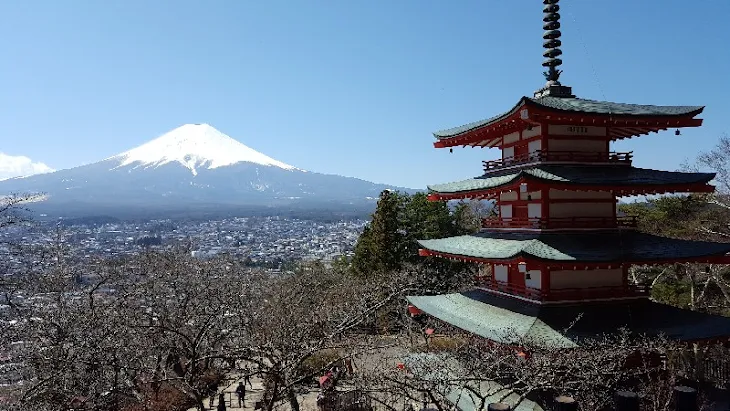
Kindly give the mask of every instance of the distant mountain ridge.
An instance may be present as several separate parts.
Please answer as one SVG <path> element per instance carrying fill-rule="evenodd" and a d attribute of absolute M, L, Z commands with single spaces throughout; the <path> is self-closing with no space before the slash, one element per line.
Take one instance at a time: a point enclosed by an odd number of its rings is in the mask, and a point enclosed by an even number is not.
<path fill-rule="evenodd" d="M 380 192 L 385 189 L 396 189 L 411 192 L 415 190 L 374 183 L 355 178 L 309 172 L 274 159 L 243 144 L 206 124 L 186 124 L 140 146 L 95 163 L 49 173 L 0 181 L 0 195 L 12 192 L 43 192 L 49 197 L 37 208 L 45 210 L 72 212 L 97 208 L 107 210 L 109 214 L 116 214 L 120 211 L 130 212 L 134 209 L 179 210 L 214 209 L 218 207 L 233 209 L 237 206 L 312 208 L 358 208 L 374 206 Z"/>

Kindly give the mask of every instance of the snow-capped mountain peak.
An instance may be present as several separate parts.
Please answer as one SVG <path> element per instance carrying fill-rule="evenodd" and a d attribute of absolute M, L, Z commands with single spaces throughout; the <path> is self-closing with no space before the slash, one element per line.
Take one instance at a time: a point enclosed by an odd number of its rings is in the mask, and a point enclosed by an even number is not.
<path fill-rule="evenodd" d="M 145 168 L 156 167 L 173 162 L 177 162 L 191 170 L 192 174 L 197 176 L 197 169 L 203 168 L 212 169 L 242 162 L 248 162 L 266 166 L 271 166 L 289 170 L 296 170 L 296 168 L 267 156 L 237 141 L 207 124 L 187 124 L 174 129 L 151 141 L 111 158 L 120 161 L 118 167 L 132 165 Z"/>

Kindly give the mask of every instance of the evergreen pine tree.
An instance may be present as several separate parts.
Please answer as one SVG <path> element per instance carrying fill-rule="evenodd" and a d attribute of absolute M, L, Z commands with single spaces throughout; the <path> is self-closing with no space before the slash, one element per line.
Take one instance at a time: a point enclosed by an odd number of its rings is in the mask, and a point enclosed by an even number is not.
<path fill-rule="evenodd" d="M 404 200 L 404 195 L 391 190 L 385 190 L 381 194 L 371 222 L 361 236 L 356 245 L 353 263 L 355 269 L 361 273 L 366 273 L 378 271 L 387 272 L 399 269 L 402 263 L 403 243 L 403 235 L 400 229 L 399 218 Z"/>
<path fill-rule="evenodd" d="M 434 239 L 475 232 L 480 222 L 478 211 L 473 205 L 465 203 L 452 211 L 446 202 L 430 202 L 424 192 L 410 195 L 392 191 L 384 191 L 381 195 L 371 221 L 366 227 L 356 243 L 351 268 L 358 273 L 365 274 L 376 272 L 391 272 L 401 269 L 405 265 L 415 266 L 423 271 L 425 282 L 421 285 L 424 290 L 446 290 L 462 280 L 461 277 L 468 276 L 470 265 L 433 257 L 421 257 L 418 253 L 419 246 L 418 240 Z"/>

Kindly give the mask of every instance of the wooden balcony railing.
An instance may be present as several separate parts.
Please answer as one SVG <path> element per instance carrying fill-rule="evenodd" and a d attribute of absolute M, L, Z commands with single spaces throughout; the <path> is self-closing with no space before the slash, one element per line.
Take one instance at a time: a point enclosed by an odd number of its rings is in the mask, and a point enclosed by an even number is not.
<path fill-rule="evenodd" d="M 515 218 L 486 218 L 482 220 L 482 228 L 521 228 L 544 229 L 590 228 L 637 228 L 637 220 L 636 216 L 621 216 L 619 217 L 562 217 L 540 218 L 529 218 L 525 219 Z"/>
<path fill-rule="evenodd" d="M 572 301 L 601 299 L 641 297 L 648 296 L 650 292 L 650 287 L 645 285 L 609 286 L 600 287 L 570 288 L 552 289 L 544 290 L 502 282 L 493 283 L 489 281 L 478 283 L 480 287 L 513 295 L 540 301 Z"/>
<path fill-rule="evenodd" d="M 631 165 L 633 156 L 633 152 L 610 152 L 606 153 L 596 152 L 564 151 L 555 151 L 537 150 L 537 151 L 496 160 L 483 161 L 485 171 L 522 164 L 536 162 L 578 162 L 601 163 L 618 163 Z"/>

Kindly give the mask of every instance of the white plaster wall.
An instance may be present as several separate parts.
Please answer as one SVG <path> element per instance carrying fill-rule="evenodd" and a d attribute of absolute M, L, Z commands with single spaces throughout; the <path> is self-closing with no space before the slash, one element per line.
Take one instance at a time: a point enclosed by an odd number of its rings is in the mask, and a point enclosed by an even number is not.
<path fill-rule="evenodd" d="M 525 284 L 527 288 L 541 289 L 541 271 L 539 270 L 529 270 L 530 278 L 530 279 L 525 278 Z"/>
<path fill-rule="evenodd" d="M 538 203 L 529 203 L 528 206 L 528 218 L 538 218 L 542 217 L 542 204 Z"/>
<path fill-rule="evenodd" d="M 531 201 L 532 200 L 537 200 L 541 199 L 541 191 L 534 191 L 530 192 L 524 192 L 520 193 L 520 199 L 523 200 L 528 200 L 528 194 Z"/>
<path fill-rule="evenodd" d="M 501 218 L 505 219 L 506 218 L 512 218 L 512 205 L 502 205 L 500 206 L 501 214 Z"/>
<path fill-rule="evenodd" d="M 564 190 L 550 189 L 549 194 L 549 199 L 610 199 L 614 198 L 611 192 L 605 191 L 576 191 Z"/>
<path fill-rule="evenodd" d="M 599 287 L 618 286 L 622 286 L 622 268 L 616 269 L 577 270 L 559 270 L 550 272 L 550 289 L 580 288 Z"/>
<path fill-rule="evenodd" d="M 509 134 L 508 134 L 503 137 L 503 144 L 508 144 L 516 142 L 520 140 L 520 133 L 518 132 L 514 132 Z"/>
<path fill-rule="evenodd" d="M 549 209 L 550 217 L 610 217 L 614 216 L 613 203 L 551 203 Z"/>
<path fill-rule="evenodd" d="M 605 141 L 595 140 L 584 140 L 548 139 L 547 146 L 549 151 L 570 151 L 583 152 L 606 153 L 606 145 Z"/>
<path fill-rule="evenodd" d="M 508 266 L 502 265 L 495 265 L 494 268 L 494 276 L 496 281 L 503 282 L 508 282 Z"/>
<path fill-rule="evenodd" d="M 514 147 L 507 147 L 502 150 L 503 155 L 502 159 L 511 158 L 514 156 Z"/>
<path fill-rule="evenodd" d="M 518 199 L 518 193 L 515 191 L 512 191 L 508 192 L 500 193 L 500 201 L 514 201 Z"/>
<path fill-rule="evenodd" d="M 528 152 L 531 154 L 541 150 L 542 146 L 542 141 L 540 140 L 533 140 L 535 141 L 530 141 L 528 144 Z"/>
<path fill-rule="evenodd" d="M 540 135 L 542 130 L 541 131 L 541 126 L 535 126 L 531 128 L 533 129 L 527 129 L 523 130 L 522 135 L 522 139 L 524 140 Z"/>

